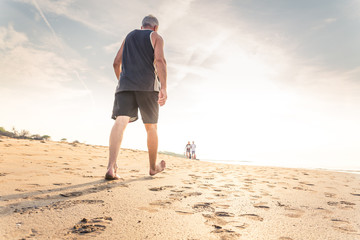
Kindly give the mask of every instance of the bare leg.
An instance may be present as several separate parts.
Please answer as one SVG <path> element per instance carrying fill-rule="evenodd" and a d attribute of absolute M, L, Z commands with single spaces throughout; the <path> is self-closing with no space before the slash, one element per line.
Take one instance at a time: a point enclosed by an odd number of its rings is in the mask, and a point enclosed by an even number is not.
<path fill-rule="evenodd" d="M 117 177 L 116 172 L 117 165 L 116 164 L 117 157 L 119 152 L 123 136 L 124 131 L 129 121 L 129 117 L 127 116 L 118 116 L 115 121 L 115 122 L 111 131 L 109 142 L 109 159 L 106 176 L 104 176 L 108 179 L 115 178 Z"/>
<path fill-rule="evenodd" d="M 157 124 L 145 124 L 145 126 L 147 133 L 147 143 L 149 156 L 150 168 L 149 175 L 154 175 L 164 170 L 166 166 L 166 165 L 165 161 L 161 161 L 160 163 L 156 164 L 157 156 L 158 143 L 157 128 Z"/>

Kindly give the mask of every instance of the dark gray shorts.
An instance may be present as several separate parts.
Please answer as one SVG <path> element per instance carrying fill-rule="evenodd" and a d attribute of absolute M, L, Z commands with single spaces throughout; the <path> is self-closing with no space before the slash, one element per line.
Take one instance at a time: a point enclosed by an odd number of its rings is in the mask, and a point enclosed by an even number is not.
<path fill-rule="evenodd" d="M 156 124 L 158 121 L 159 110 L 158 97 L 159 92 L 151 91 L 122 91 L 124 92 L 119 92 L 115 94 L 115 98 L 114 103 L 112 117 L 115 120 L 117 116 L 130 116 L 130 122 L 135 122 L 138 118 L 138 109 L 140 109 L 140 113 L 142 117 L 143 123 L 148 124 Z"/>

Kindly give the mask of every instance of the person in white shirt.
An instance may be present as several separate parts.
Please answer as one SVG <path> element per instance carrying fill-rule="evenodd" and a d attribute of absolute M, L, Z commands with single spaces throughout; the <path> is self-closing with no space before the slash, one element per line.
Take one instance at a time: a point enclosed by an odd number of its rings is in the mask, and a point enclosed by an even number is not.
<path fill-rule="evenodd" d="M 192 155 L 191 153 L 192 156 L 191 157 L 192 159 L 196 159 L 196 153 L 195 155 L 196 146 L 194 142 L 194 140 L 191 145 L 191 149 Z"/>

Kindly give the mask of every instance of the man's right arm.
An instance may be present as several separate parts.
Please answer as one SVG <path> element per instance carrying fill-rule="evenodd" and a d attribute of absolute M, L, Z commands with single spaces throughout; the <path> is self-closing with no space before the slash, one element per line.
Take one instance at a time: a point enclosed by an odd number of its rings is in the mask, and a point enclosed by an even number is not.
<path fill-rule="evenodd" d="M 123 54 L 123 49 L 125 41 L 126 40 L 124 40 L 114 60 L 113 66 L 114 68 L 115 74 L 117 78 L 117 80 L 119 80 L 121 71 L 122 58 Z"/>

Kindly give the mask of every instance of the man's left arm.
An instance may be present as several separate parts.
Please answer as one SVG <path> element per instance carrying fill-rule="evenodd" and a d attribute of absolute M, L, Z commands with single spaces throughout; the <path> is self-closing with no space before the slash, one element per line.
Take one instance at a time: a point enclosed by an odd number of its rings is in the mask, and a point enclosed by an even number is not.
<path fill-rule="evenodd" d="M 167 70 L 166 61 L 164 55 L 164 42 L 162 38 L 157 32 L 153 32 L 151 36 L 154 43 L 154 60 L 157 73 L 158 77 L 160 81 L 161 88 L 159 94 L 159 98 L 158 102 L 160 106 L 162 106 L 166 103 L 167 97 Z"/>

